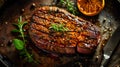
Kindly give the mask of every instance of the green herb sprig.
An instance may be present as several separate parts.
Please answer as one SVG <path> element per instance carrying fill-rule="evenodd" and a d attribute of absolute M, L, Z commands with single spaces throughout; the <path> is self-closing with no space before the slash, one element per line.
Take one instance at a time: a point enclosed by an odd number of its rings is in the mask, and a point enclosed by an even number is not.
<path fill-rule="evenodd" d="M 25 26 L 25 24 L 27 24 L 27 22 L 26 21 L 24 22 L 22 21 L 22 16 L 20 16 L 20 18 L 18 19 L 18 23 L 14 24 L 17 27 L 16 29 L 12 30 L 13 33 L 18 33 L 18 35 L 20 38 L 15 38 L 15 39 L 13 39 L 13 41 L 12 41 L 16 49 L 20 51 L 20 55 L 21 55 L 25 57 L 25 60 L 27 60 L 28 62 L 33 62 L 34 60 L 31 53 L 31 54 L 27 51 L 27 48 L 26 48 L 26 41 L 28 41 L 25 39 L 25 34 L 24 34 L 24 31 L 23 28 Z M 21 39 L 20 39 L 21 38 Z"/>
<path fill-rule="evenodd" d="M 50 27 L 48 28 L 54 31 L 60 32 L 64 32 L 70 30 L 66 27 L 65 26 L 64 24 L 52 23 Z"/>
<path fill-rule="evenodd" d="M 72 1 L 68 0 L 60 0 L 60 4 L 65 6 L 66 7 L 68 11 L 75 15 L 79 14 L 78 13 L 78 10 L 74 3 Z"/>

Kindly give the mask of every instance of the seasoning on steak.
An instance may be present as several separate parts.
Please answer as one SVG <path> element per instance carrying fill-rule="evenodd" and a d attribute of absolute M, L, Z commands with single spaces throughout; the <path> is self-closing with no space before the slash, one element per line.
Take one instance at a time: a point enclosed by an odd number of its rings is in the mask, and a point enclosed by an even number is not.
<path fill-rule="evenodd" d="M 71 14 L 65 10 L 57 7 L 49 6 L 45 6 L 38 8 L 34 13 L 31 18 L 29 33 L 32 40 L 39 49 L 40 47 L 40 49 L 52 52 L 66 54 L 73 54 L 77 52 L 79 53 L 88 54 L 94 51 L 99 43 L 100 37 L 100 33 L 98 27 L 89 22 L 78 17 Z M 53 29 L 51 29 L 51 25 L 54 24 L 58 24 L 56 25 L 63 24 L 65 29 L 66 28 L 69 30 L 63 31 L 57 31 Z"/>

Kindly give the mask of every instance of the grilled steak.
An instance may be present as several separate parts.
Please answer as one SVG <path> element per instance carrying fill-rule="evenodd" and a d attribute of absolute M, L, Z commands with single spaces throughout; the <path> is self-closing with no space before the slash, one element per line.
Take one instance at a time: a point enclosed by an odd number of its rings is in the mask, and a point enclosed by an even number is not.
<path fill-rule="evenodd" d="M 48 51 L 57 53 L 68 54 L 73 54 L 77 52 L 79 53 L 88 54 L 94 51 L 99 43 L 100 37 L 100 33 L 98 27 L 89 22 L 78 17 L 71 14 L 65 10 L 57 7 L 44 6 L 39 8 L 38 8 L 34 13 L 31 18 L 29 33 L 32 40 L 38 48 Z"/>

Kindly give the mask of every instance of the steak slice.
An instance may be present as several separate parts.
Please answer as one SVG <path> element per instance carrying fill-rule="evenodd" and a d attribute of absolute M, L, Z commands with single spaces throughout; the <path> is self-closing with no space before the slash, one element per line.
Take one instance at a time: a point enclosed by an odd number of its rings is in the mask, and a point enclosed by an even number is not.
<path fill-rule="evenodd" d="M 85 54 L 89 54 L 94 51 L 99 43 L 100 37 L 100 31 L 97 26 L 96 26 L 89 22 L 78 17 L 71 14 L 65 10 L 57 7 L 49 6 L 44 6 L 39 8 L 38 8 L 34 13 L 31 18 L 30 26 L 29 31 L 30 36 L 32 41 L 34 42 L 37 47 L 43 50 L 44 50 L 57 53 L 68 54 L 72 54 L 76 53 L 76 52 Z M 68 29 L 64 31 L 59 31 L 59 29 L 57 29 L 57 32 L 55 29 L 51 29 L 52 24 L 56 25 L 56 29 L 58 24 L 58 28 L 61 25 L 63 25 L 63 29 L 66 29 L 64 28 Z"/>

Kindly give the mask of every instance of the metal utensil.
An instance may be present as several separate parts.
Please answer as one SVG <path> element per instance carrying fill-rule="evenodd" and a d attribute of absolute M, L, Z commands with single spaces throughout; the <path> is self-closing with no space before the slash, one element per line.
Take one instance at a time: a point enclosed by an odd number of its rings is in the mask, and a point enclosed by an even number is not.
<path fill-rule="evenodd" d="M 14 67 L 12 63 L 11 64 L 11 60 L 10 62 L 9 59 L 4 56 L 0 54 L 0 67 Z"/>
<path fill-rule="evenodd" d="M 104 53 L 103 54 L 104 57 L 101 63 L 101 67 L 106 67 L 111 57 L 111 56 L 115 50 L 115 49 L 118 45 L 118 44 L 120 41 L 120 36 L 119 38 L 120 34 L 120 25 L 114 32 L 110 39 L 109 39 L 107 43 L 103 49 Z"/>

